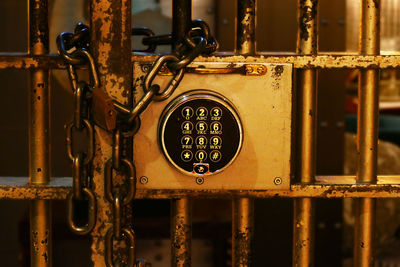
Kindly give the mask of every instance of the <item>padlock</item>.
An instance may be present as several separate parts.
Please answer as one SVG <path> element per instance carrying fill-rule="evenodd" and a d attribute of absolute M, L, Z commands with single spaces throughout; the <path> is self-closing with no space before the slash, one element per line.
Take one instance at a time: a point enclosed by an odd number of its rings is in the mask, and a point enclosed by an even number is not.
<path fill-rule="evenodd" d="M 93 121 L 100 127 L 108 131 L 114 130 L 116 126 L 117 114 L 114 105 L 113 100 L 100 88 L 98 87 L 93 90 L 92 95 L 92 109 Z"/>

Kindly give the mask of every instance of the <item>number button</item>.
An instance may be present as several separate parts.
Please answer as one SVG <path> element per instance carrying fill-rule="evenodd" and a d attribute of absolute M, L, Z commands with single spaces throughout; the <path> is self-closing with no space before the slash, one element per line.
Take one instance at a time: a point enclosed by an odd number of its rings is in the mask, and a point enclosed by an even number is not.
<path fill-rule="evenodd" d="M 198 122 L 196 125 L 196 127 L 198 134 L 206 134 L 207 126 L 208 125 L 204 122 Z"/>
<path fill-rule="evenodd" d="M 219 162 L 221 160 L 222 156 L 221 152 L 216 150 L 215 150 L 211 152 L 210 157 L 211 161 L 215 162 Z"/>
<path fill-rule="evenodd" d="M 202 136 L 200 136 L 196 138 L 196 145 L 197 149 L 206 149 L 207 141 L 206 137 Z"/>
<path fill-rule="evenodd" d="M 193 153 L 189 150 L 186 150 L 182 151 L 181 155 L 181 159 L 185 162 L 187 162 L 191 161 L 193 157 Z"/>
<path fill-rule="evenodd" d="M 182 129 L 182 133 L 185 134 L 191 134 L 193 129 L 193 124 L 189 121 L 187 121 L 183 123 L 181 127 Z"/>
<path fill-rule="evenodd" d="M 183 108 L 182 111 L 182 116 L 187 120 L 189 120 L 194 114 L 194 112 L 192 108 L 188 106 L 187 106 Z"/>
<path fill-rule="evenodd" d="M 221 123 L 217 122 L 213 122 L 211 125 L 210 132 L 210 134 L 222 134 L 222 127 Z"/>
<path fill-rule="evenodd" d="M 182 148 L 183 149 L 191 149 L 193 144 L 193 140 L 191 136 L 185 135 L 187 136 L 183 136 L 181 140 Z"/>
<path fill-rule="evenodd" d="M 208 111 L 207 109 L 203 107 L 200 107 L 196 110 L 197 120 L 205 120 L 207 119 Z"/>
<path fill-rule="evenodd" d="M 213 109 L 212 107 L 211 113 L 212 119 L 213 117 L 215 121 L 217 119 L 215 118 L 220 118 L 222 115 L 222 110 L 220 108 L 216 107 L 214 107 Z"/>
<path fill-rule="evenodd" d="M 220 149 L 222 145 L 222 139 L 218 136 L 213 136 L 212 138 L 211 136 L 210 143 L 210 149 Z"/>
<path fill-rule="evenodd" d="M 207 159 L 207 153 L 205 151 L 201 150 L 199 151 L 197 151 L 195 155 L 195 157 L 198 162 L 202 162 Z"/>

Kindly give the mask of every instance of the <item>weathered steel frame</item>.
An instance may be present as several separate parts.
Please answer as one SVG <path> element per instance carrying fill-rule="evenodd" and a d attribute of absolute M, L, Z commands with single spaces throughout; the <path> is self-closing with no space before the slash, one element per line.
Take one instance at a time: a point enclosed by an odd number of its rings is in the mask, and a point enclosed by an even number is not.
<path fill-rule="evenodd" d="M 299 33 L 297 53 L 255 53 L 255 40 L 253 32 L 255 27 L 255 0 L 238 0 L 238 16 L 250 16 L 250 23 L 244 24 L 238 19 L 237 52 L 242 55 L 224 53 L 198 59 L 210 62 L 227 61 L 240 62 L 291 63 L 298 72 L 302 110 L 316 110 L 316 69 L 360 69 L 359 102 L 358 120 L 359 124 L 358 138 L 359 166 L 357 176 L 315 177 L 315 120 L 300 112 L 299 129 L 300 135 L 299 148 L 302 152 L 299 159 L 300 171 L 295 174 L 296 181 L 288 191 L 244 190 L 240 191 L 218 190 L 139 190 L 136 198 L 159 199 L 179 199 L 173 207 L 173 226 L 180 222 L 190 226 L 190 198 L 241 198 L 233 202 L 235 227 L 251 227 L 252 221 L 251 198 L 285 197 L 296 199 L 295 218 L 304 224 L 299 228 L 294 227 L 294 266 L 312 266 L 313 232 L 313 198 L 357 198 L 359 203 L 356 215 L 355 248 L 355 266 L 370 266 L 373 262 L 373 242 L 374 198 L 400 198 L 400 175 L 376 176 L 377 121 L 378 109 L 377 85 L 379 69 L 400 68 L 400 55 L 379 55 L 379 0 L 362 0 L 361 33 L 359 54 L 318 53 L 317 6 L 317 0 L 299 0 Z M 31 200 L 32 266 L 51 266 L 51 238 L 45 245 L 38 248 L 37 244 L 51 235 L 49 199 L 65 199 L 71 188 L 71 178 L 59 178 L 51 180 L 49 145 L 49 104 L 48 69 L 65 69 L 66 65 L 60 57 L 48 54 L 47 0 L 29 0 L 29 32 L 30 48 L 28 53 L 0 53 L 0 69 L 31 69 L 30 170 L 30 178 L 0 178 L 0 199 L 10 199 Z M 115 97 L 129 105 L 129 94 L 132 82 L 132 61 L 142 60 L 153 61 L 155 56 L 132 56 L 130 50 L 130 1 L 91 0 L 92 50 L 98 64 L 102 86 L 108 93 L 119 92 Z M 100 196 L 98 225 L 93 234 L 92 258 L 96 266 L 103 266 L 104 245 L 100 226 L 111 225 L 111 219 L 107 213 L 110 207 L 103 199 L 103 181 L 100 167 L 95 174 L 96 193 Z M 247 248 L 243 251 L 238 251 L 233 261 L 235 265 L 248 266 L 251 238 L 244 240 L 234 240 L 233 246 L 239 242 Z M 175 234 L 185 242 L 190 241 L 190 230 Z M 96 158 L 99 167 L 109 155 L 100 151 Z M 173 251 L 174 255 L 190 253 L 190 243 L 181 251 Z M 182 20 L 189 18 L 188 9 L 179 16 Z M 117 78 L 120 84 L 114 85 L 109 77 Z M 306 246 L 296 246 L 302 240 L 307 240 Z M 251 7 L 249 13 L 243 12 L 244 7 Z M 190 256 L 184 256 L 182 260 L 190 262 Z M 185 3 L 189 1 L 176 1 L 176 5 Z M 99 128 L 98 134 L 106 136 Z"/>

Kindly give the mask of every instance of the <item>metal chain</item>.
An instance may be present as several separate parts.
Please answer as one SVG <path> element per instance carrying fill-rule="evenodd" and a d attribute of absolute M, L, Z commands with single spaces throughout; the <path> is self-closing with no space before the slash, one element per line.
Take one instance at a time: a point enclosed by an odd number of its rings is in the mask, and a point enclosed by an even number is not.
<path fill-rule="evenodd" d="M 123 116 L 123 120 L 128 123 L 132 123 L 148 106 L 153 101 L 163 101 L 169 98 L 173 93 L 183 78 L 185 67 L 189 65 L 197 56 L 210 54 L 218 48 L 218 43 L 215 38 L 211 35 L 209 27 L 203 20 L 194 20 L 192 23 L 192 27 L 184 39 L 184 43 L 179 46 L 181 48 L 175 53 L 178 55 L 161 55 L 154 63 L 148 72 L 143 83 L 143 88 L 144 94 L 132 109 L 127 108 L 119 103 L 115 102 L 114 105 L 117 111 Z M 167 67 L 173 72 L 173 76 L 167 86 L 162 91 L 158 84 L 152 84 L 155 78 L 163 67 Z M 158 45 L 154 42 L 150 42 L 146 45 Z M 146 43 L 144 38 L 143 43 Z M 146 38 L 152 38 L 152 36 Z"/>
<path fill-rule="evenodd" d="M 126 208 L 130 204 L 134 198 L 136 193 L 136 170 L 133 161 L 126 156 L 123 156 L 124 146 L 124 138 L 130 138 L 130 135 L 124 135 L 119 127 L 113 132 L 113 146 L 112 157 L 106 162 L 104 174 L 105 194 L 107 200 L 112 204 L 114 217 L 113 226 L 108 229 L 105 239 L 105 245 L 106 251 L 105 256 L 107 267 L 120 266 L 125 266 L 130 267 L 134 266 L 135 254 L 134 256 L 135 247 L 134 232 L 127 222 L 123 226 L 123 220 Z M 123 257 L 115 257 L 113 242 L 125 242 L 126 246 L 124 250 L 126 254 L 125 260 Z M 117 186 L 113 178 L 113 171 L 120 173 L 124 178 L 122 182 Z M 139 128 L 139 125 L 135 131 L 130 134 L 134 135 Z M 123 248 L 122 243 L 119 247 Z"/>
<path fill-rule="evenodd" d="M 90 187 L 92 162 L 94 155 L 94 133 L 93 126 L 90 121 L 90 101 L 91 91 L 98 86 L 98 76 L 93 58 L 87 50 L 89 29 L 86 25 L 79 23 L 75 29 L 75 34 L 65 32 L 60 34 L 57 39 L 58 52 L 68 64 L 68 71 L 74 95 L 74 117 L 72 122 L 66 126 L 67 153 L 73 164 L 73 189 L 67 198 L 67 220 L 69 228 L 74 232 L 78 234 L 83 235 L 90 233 L 93 229 L 96 221 L 96 199 L 93 191 Z M 88 202 L 87 212 L 87 222 L 82 225 L 78 224 L 76 218 L 76 205 L 84 201 Z M 88 82 L 79 79 L 76 70 L 76 65 L 88 64 L 92 79 Z M 78 148 L 74 148 L 74 136 L 83 134 L 86 136 L 87 149 Z M 70 54 L 68 50 L 74 50 Z"/>
<path fill-rule="evenodd" d="M 162 55 L 156 60 L 144 79 L 143 86 L 144 95 L 131 109 L 114 101 L 115 108 L 118 112 L 118 123 L 113 132 L 112 156 L 105 164 L 104 170 L 105 197 L 112 204 L 113 216 L 113 224 L 107 231 L 105 238 L 105 259 L 107 267 L 120 266 L 132 267 L 135 263 L 134 251 L 135 247 L 134 232 L 128 223 L 123 223 L 125 211 L 134 198 L 136 191 L 136 171 L 134 163 L 127 155 L 123 156 L 125 138 L 132 138 L 138 131 L 140 127 L 140 115 L 152 101 L 164 101 L 171 96 L 183 78 L 185 69 L 197 56 L 213 53 L 219 45 L 211 35 L 208 25 L 204 21 L 197 20 L 192 22 L 192 28 L 185 38 L 175 55 Z M 89 185 L 88 176 L 94 153 L 94 147 L 93 127 L 90 122 L 95 116 L 89 119 L 90 113 L 99 111 L 92 110 L 90 100 L 93 89 L 98 87 L 99 81 L 94 60 L 88 51 L 89 43 L 89 30 L 86 25 L 78 24 L 74 33 L 63 33 L 58 36 L 57 41 L 59 53 L 68 64 L 68 70 L 75 98 L 74 120 L 67 128 L 68 154 L 73 163 L 73 189 L 68 198 L 68 220 L 70 228 L 80 234 L 87 234 L 93 229 L 95 222 L 95 196 Z M 77 226 L 73 217 L 75 199 L 82 199 L 85 194 L 89 202 L 88 217 L 88 223 L 82 227 Z M 88 147 L 85 151 L 73 151 L 73 131 L 86 132 Z M 152 84 L 161 69 L 166 67 L 170 68 L 174 75 L 163 91 L 158 84 Z M 155 37 L 153 32 L 146 28 L 136 28 L 132 30 L 132 35 L 143 35 L 147 36 L 142 42 L 149 47 L 139 52 L 154 52 L 157 43 L 145 43 L 145 39 Z M 91 83 L 79 81 L 75 67 L 88 63 L 91 76 Z M 116 255 L 113 247 L 117 241 L 120 248 L 125 247 L 125 258 Z M 113 172 L 119 173 L 123 178 L 122 184 L 117 182 L 114 178 Z M 138 262 L 137 266 L 143 266 L 144 262 Z M 103 120 L 95 119 L 96 123 Z M 108 130 L 112 129 L 102 126 Z"/>

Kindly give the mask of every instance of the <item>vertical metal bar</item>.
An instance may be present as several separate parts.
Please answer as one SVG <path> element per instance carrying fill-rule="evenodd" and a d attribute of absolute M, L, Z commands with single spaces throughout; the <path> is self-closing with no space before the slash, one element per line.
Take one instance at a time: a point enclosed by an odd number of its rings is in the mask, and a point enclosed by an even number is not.
<path fill-rule="evenodd" d="M 37 69 L 30 72 L 30 89 L 29 93 L 30 103 L 29 126 L 29 169 L 30 183 L 34 185 L 42 185 L 47 184 L 50 180 L 50 121 L 49 116 L 50 112 L 49 95 L 49 69 Z M 51 210 L 51 204 L 49 200 L 32 200 L 30 203 L 30 221 L 31 267 L 48 267 L 52 266 L 52 243 Z M 29 23 L 29 54 L 38 55 L 48 54 L 49 50 L 48 9 L 48 4 L 47 0 L 30 0 L 28 9 Z"/>
<path fill-rule="evenodd" d="M 176 51 L 181 47 L 179 46 L 183 43 L 183 39 L 189 31 L 191 26 L 192 16 L 192 0 L 173 0 L 173 12 L 172 35 L 174 41 L 172 47 L 172 51 Z"/>
<path fill-rule="evenodd" d="M 379 70 L 368 69 L 366 70 L 360 70 L 359 76 L 358 103 L 358 125 L 357 138 L 358 162 L 357 181 L 361 183 L 376 183 L 377 175 L 377 148 L 378 130 L 379 74 Z M 375 214 L 375 207 L 376 201 L 373 199 L 356 199 L 354 251 L 354 266 L 374 266 L 374 236 Z M 378 55 L 380 52 L 380 0 L 361 0 L 360 34 L 359 53 L 365 55 Z"/>
<path fill-rule="evenodd" d="M 246 198 L 232 199 L 232 266 L 239 266 L 243 267 L 248 266 L 252 266 L 253 262 L 254 226 L 254 199 Z M 236 30 L 236 41 L 235 52 L 241 55 L 256 55 L 256 38 L 255 34 L 256 24 L 256 0 L 237 0 L 237 7 Z"/>
<path fill-rule="evenodd" d="M 171 200 L 171 262 L 171 266 L 191 266 L 191 249 L 192 227 L 192 213 L 191 200 L 186 198 L 182 199 Z"/>
<path fill-rule="evenodd" d="M 240 198 L 232 200 L 232 266 L 238 267 L 253 266 L 254 232 L 254 200 L 247 198 Z"/>
<path fill-rule="evenodd" d="M 297 74 L 299 93 L 299 99 L 298 110 L 300 126 L 299 135 L 299 147 L 297 156 L 300 160 L 297 174 L 299 175 L 301 183 L 313 183 L 315 179 L 316 129 L 317 93 L 317 74 L 315 69 L 307 69 L 305 70 L 298 70 Z M 293 266 L 313 266 L 314 262 L 313 256 L 314 246 L 314 231 L 315 209 L 314 200 L 310 198 L 300 198 L 294 200 L 293 245 Z M 298 0 L 298 26 L 297 53 L 307 55 L 315 55 L 318 51 L 318 36 L 317 25 L 318 21 L 317 17 L 318 1 L 314 0 Z"/>
<path fill-rule="evenodd" d="M 254 55 L 256 52 L 256 40 L 255 36 L 256 24 L 256 12 L 257 0 L 238 0 L 237 16 L 236 31 L 236 52 L 241 55 Z"/>
<path fill-rule="evenodd" d="M 191 205 L 191 200 L 187 198 L 181 199 L 171 200 L 171 266 L 191 266 L 191 240 L 192 236 Z M 179 53 L 180 48 L 183 43 L 183 39 L 190 30 L 192 18 L 192 0 L 173 0 L 173 12 L 172 33 L 174 42 L 172 46 L 172 50 Z"/>
<path fill-rule="evenodd" d="M 133 69 L 131 59 L 131 0 L 122 0 L 118 1 L 110 0 L 90 0 L 90 6 L 91 41 L 90 46 L 91 52 L 97 65 L 100 81 L 100 87 L 119 102 L 127 105 L 131 105 L 131 94 Z M 91 248 L 92 252 L 91 258 L 95 267 L 102 267 L 106 266 L 104 259 L 105 251 L 105 247 L 104 238 L 108 229 L 112 226 L 112 211 L 111 206 L 104 196 L 104 169 L 105 163 L 112 155 L 112 150 L 110 146 L 112 143 L 112 136 L 107 132 L 95 126 L 95 138 L 96 150 L 93 164 L 95 167 L 93 171 L 93 189 L 97 197 L 97 216 L 96 225 L 91 234 L 92 238 L 92 244 Z M 128 148 L 127 153 L 133 150 Z"/>

